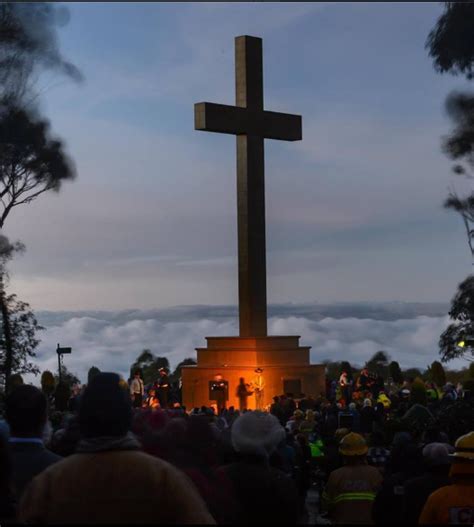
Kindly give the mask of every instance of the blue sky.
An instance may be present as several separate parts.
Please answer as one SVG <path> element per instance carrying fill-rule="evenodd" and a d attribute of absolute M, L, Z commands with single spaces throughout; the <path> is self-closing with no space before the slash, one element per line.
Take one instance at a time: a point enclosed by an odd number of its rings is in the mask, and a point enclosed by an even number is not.
<path fill-rule="evenodd" d="M 12 214 L 6 233 L 25 242 L 28 252 L 15 261 L 11 287 L 36 309 L 115 309 L 160 307 L 183 304 L 236 304 L 237 298 L 235 162 L 235 138 L 193 131 L 193 103 L 203 101 L 234 103 L 234 36 L 248 34 L 264 38 L 265 109 L 303 114 L 303 142 L 297 143 L 266 141 L 266 179 L 268 294 L 269 302 L 400 301 L 448 301 L 471 267 L 461 219 L 441 208 L 451 181 L 450 164 L 440 150 L 441 136 L 451 128 L 443 110 L 444 97 L 452 90 L 467 88 L 463 79 L 437 75 L 423 45 L 443 7 L 438 3 L 264 3 L 70 3 L 70 22 L 59 30 L 62 53 L 82 70 L 86 81 L 79 85 L 52 75 L 41 77 L 42 107 L 77 164 L 78 178 L 58 195 L 46 196 Z"/>

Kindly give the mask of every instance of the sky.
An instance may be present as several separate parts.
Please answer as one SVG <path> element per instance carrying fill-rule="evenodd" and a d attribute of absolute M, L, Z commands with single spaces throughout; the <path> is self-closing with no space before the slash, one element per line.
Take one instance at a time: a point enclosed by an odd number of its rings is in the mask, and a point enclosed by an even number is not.
<path fill-rule="evenodd" d="M 451 183 L 450 162 L 440 150 L 441 139 L 451 128 L 442 103 L 449 91 L 466 88 L 466 80 L 435 73 L 424 44 L 443 7 L 440 3 L 70 3 L 70 22 L 58 31 L 62 54 L 80 68 L 86 80 L 80 84 L 53 75 L 42 77 L 41 109 L 51 120 L 54 132 L 64 140 L 77 168 L 78 179 L 65 185 L 59 194 L 44 195 L 31 204 L 14 210 L 4 229 L 11 238 L 23 240 L 28 250 L 11 264 L 11 289 L 38 311 L 84 311 L 157 310 L 180 305 L 236 305 L 238 292 L 235 137 L 194 131 L 193 103 L 205 101 L 234 105 L 234 36 L 246 34 L 263 38 L 265 109 L 303 115 L 303 141 L 295 142 L 266 141 L 267 291 L 270 305 L 348 302 L 449 302 L 458 284 L 470 271 L 470 256 L 461 219 L 441 207 Z M 85 318 L 76 314 L 70 320 Z"/>

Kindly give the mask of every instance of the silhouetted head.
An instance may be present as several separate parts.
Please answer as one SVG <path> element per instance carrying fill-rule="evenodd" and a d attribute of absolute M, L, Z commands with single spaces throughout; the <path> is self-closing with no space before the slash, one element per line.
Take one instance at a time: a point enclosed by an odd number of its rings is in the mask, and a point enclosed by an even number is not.
<path fill-rule="evenodd" d="M 255 455 L 264 457 L 268 457 L 285 437 L 285 430 L 281 425 L 277 418 L 270 414 L 258 411 L 243 413 L 234 423 L 231 432 L 231 441 L 234 448 L 238 453 L 245 455 Z"/>
<path fill-rule="evenodd" d="M 10 428 L 10 435 L 13 437 L 42 437 L 43 430 L 47 419 L 47 401 L 45 396 L 42 391 L 35 387 L 30 385 L 22 385 L 13 389 L 6 399 L 6 410 L 5 415 Z"/>
<path fill-rule="evenodd" d="M 114 373 L 100 373 L 92 378 L 81 398 L 79 409 L 79 421 L 81 432 L 85 437 L 114 436 L 124 436 L 129 430 L 131 425 L 132 415 L 132 411 L 129 393 L 120 386 L 120 377 Z"/>

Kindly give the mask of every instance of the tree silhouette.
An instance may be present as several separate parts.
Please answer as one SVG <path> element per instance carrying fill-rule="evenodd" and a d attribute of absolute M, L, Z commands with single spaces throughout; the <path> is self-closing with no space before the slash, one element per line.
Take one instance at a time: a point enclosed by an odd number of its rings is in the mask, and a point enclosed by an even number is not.
<path fill-rule="evenodd" d="M 442 365 L 439 361 L 433 361 L 427 372 L 428 378 L 439 386 L 444 386 L 446 383 L 446 374 L 444 369 Z"/>
<path fill-rule="evenodd" d="M 140 354 L 130 368 L 130 377 L 132 378 L 137 370 L 139 371 L 145 384 L 149 384 L 157 380 L 159 373 L 159 369 L 162 368 L 169 370 L 169 360 L 165 357 L 156 357 L 149 349 L 145 349 Z"/>
<path fill-rule="evenodd" d="M 463 282 L 459 284 L 457 292 L 453 298 L 451 304 L 450 317 L 453 321 L 442 334 L 439 341 L 439 345 L 442 362 L 447 362 L 455 358 L 463 357 L 468 359 L 474 356 L 474 346 L 465 340 L 469 337 L 474 336 L 474 275 L 469 275 Z M 464 346 L 458 344 L 462 342 L 466 342 Z"/>
<path fill-rule="evenodd" d="M 391 361 L 388 367 L 390 377 L 392 377 L 393 381 L 398 384 L 402 383 L 404 379 L 399 363 L 396 361 Z"/>
<path fill-rule="evenodd" d="M 430 31 L 426 43 L 426 47 L 429 51 L 429 55 L 433 58 L 435 70 L 441 73 L 450 73 L 454 75 L 463 74 L 469 79 L 473 78 L 474 54 L 474 4 L 467 2 L 462 3 L 454 2 L 445 2 L 445 11 L 439 18 L 434 28 Z"/>

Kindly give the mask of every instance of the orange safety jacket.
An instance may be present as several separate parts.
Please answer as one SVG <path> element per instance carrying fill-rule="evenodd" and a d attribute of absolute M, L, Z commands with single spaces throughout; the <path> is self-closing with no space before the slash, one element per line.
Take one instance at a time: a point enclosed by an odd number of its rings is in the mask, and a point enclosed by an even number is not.
<path fill-rule="evenodd" d="M 424 507 L 419 520 L 419 524 L 474 524 L 474 462 L 467 462 L 465 463 L 456 463 L 452 465 L 450 475 L 453 480 L 453 484 L 441 488 L 430 495 Z"/>

